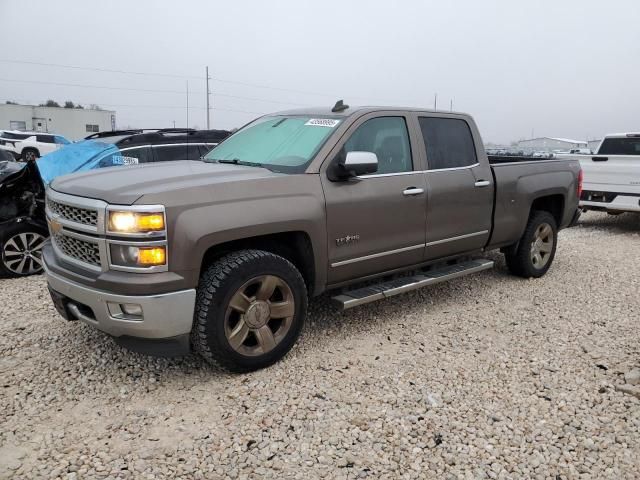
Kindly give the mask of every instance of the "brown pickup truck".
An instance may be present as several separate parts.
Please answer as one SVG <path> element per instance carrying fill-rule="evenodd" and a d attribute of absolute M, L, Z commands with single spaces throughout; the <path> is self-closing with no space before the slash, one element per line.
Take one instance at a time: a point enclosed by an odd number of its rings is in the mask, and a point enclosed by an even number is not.
<path fill-rule="evenodd" d="M 51 237 L 43 255 L 51 296 L 60 314 L 68 320 L 81 320 L 115 337 L 122 346 L 152 354 L 173 355 L 195 350 L 207 360 L 237 372 L 265 367 L 283 357 L 293 346 L 304 325 L 308 298 L 331 290 L 336 305 L 345 309 L 493 267 L 493 261 L 483 258 L 488 250 L 502 249 L 511 273 L 523 277 L 541 277 L 549 268 L 555 255 L 558 230 L 569 225 L 577 208 L 580 188 L 579 161 L 541 160 L 490 163 L 474 121 L 469 115 L 400 108 L 350 108 L 339 102 L 332 108 L 289 111 L 260 117 L 221 143 L 200 161 L 185 161 L 110 168 L 58 178 L 48 188 L 46 211 Z"/>

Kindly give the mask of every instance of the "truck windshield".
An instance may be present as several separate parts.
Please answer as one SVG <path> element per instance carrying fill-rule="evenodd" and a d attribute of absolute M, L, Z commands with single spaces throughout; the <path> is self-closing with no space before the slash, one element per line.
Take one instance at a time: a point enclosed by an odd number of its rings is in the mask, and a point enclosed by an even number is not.
<path fill-rule="evenodd" d="M 237 132 L 213 149 L 204 157 L 204 161 L 262 166 L 271 170 L 284 173 L 303 173 L 308 164 L 340 122 L 340 118 L 320 118 L 308 116 L 267 116 L 258 119 Z"/>
<path fill-rule="evenodd" d="M 635 137 L 621 138 L 611 137 L 604 139 L 598 151 L 598 155 L 640 155 L 640 137 Z"/>

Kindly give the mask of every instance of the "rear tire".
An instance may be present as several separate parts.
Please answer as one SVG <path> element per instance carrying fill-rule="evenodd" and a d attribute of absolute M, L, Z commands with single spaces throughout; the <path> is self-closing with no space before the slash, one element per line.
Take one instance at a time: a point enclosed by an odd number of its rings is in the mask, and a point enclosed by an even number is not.
<path fill-rule="evenodd" d="M 0 237 L 0 272 L 3 276 L 14 277 L 25 276 L 42 273 L 43 269 L 42 262 L 42 248 L 48 236 L 48 232 L 44 228 L 36 226 L 27 222 L 14 223 L 4 228 Z"/>
<path fill-rule="evenodd" d="M 193 349 L 209 362 L 234 372 L 248 372 L 269 366 L 284 357 L 293 346 L 300 334 L 305 320 L 307 305 L 307 290 L 302 276 L 295 266 L 283 257 L 262 250 L 242 250 L 224 256 L 208 267 L 202 275 L 198 289 L 191 339 Z"/>
<path fill-rule="evenodd" d="M 533 211 L 524 232 L 516 248 L 505 253 L 506 262 L 511 274 L 525 278 L 538 278 L 544 275 L 550 267 L 555 256 L 557 241 L 557 227 L 555 219 L 548 211 Z"/>

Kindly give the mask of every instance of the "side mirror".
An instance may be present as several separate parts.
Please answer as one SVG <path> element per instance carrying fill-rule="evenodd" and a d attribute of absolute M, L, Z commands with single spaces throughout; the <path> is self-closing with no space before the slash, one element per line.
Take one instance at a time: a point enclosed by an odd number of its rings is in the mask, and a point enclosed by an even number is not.
<path fill-rule="evenodd" d="M 336 162 L 330 179 L 335 181 L 347 179 L 353 177 L 374 173 L 378 170 L 378 161 L 377 156 L 374 152 L 358 151 L 353 151 L 347 153 L 343 160 Z"/>

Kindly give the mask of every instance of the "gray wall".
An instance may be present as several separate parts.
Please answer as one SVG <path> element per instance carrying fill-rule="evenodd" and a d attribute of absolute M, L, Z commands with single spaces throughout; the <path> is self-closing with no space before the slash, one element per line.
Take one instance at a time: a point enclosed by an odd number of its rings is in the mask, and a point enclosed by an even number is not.
<path fill-rule="evenodd" d="M 40 131 L 62 135 L 71 140 L 82 139 L 95 131 L 87 131 L 87 125 L 98 126 L 98 131 L 112 130 L 112 118 L 114 127 L 116 111 L 84 109 L 71 109 L 52 107 L 43 107 L 24 105 L 14 105 L 0 104 L 0 129 L 15 129 L 17 124 L 11 122 L 24 122 L 24 129 L 29 130 Z"/>

